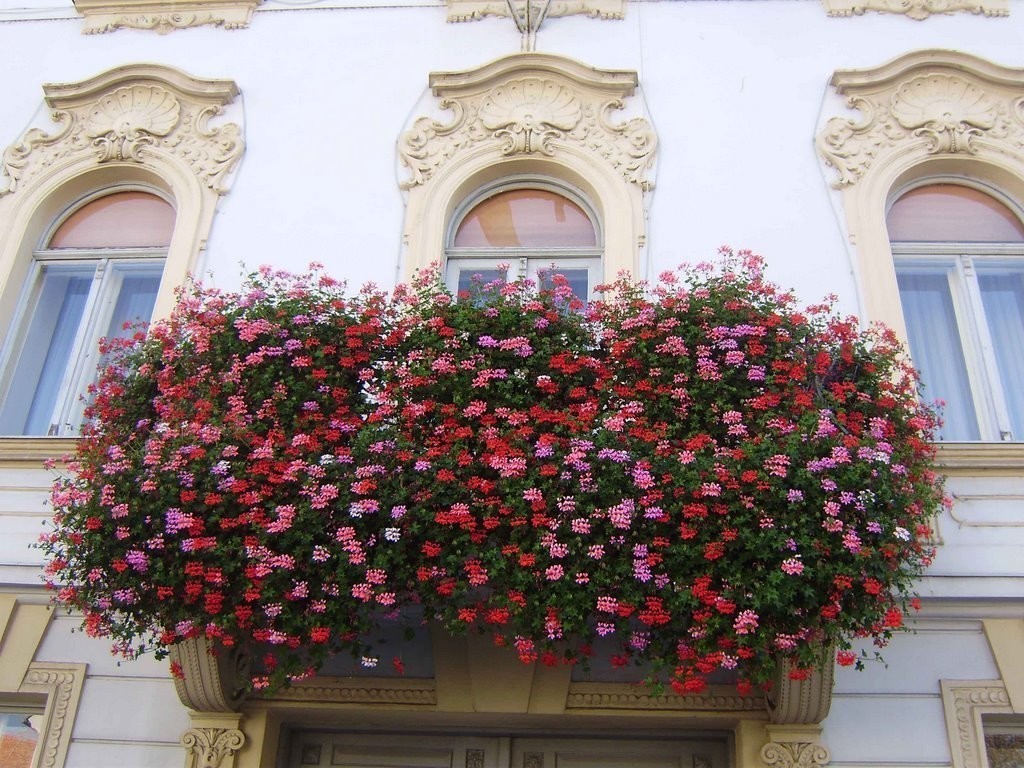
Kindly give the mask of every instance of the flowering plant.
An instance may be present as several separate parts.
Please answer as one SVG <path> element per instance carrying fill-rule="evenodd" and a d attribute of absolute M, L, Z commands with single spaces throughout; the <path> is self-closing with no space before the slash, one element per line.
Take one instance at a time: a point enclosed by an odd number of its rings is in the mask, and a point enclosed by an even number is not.
<path fill-rule="evenodd" d="M 794 298 L 765 281 L 759 257 L 725 252 L 720 265 L 665 274 L 653 289 L 621 279 L 584 311 L 572 311 L 571 289 L 556 276 L 552 290 L 538 293 L 525 283 L 478 285 L 470 295 L 453 298 L 429 276 L 389 294 L 370 288 L 349 299 L 342 286 L 317 272 L 300 278 L 264 269 L 236 295 L 195 287 L 183 292 L 171 318 L 129 342 L 112 342 L 70 474 L 54 486 L 55 529 L 43 538 L 49 583 L 63 604 L 82 610 L 88 633 L 112 637 L 128 657 L 201 635 L 223 646 L 248 644 L 273 647 L 251 685 L 269 689 L 313 673 L 328 655 L 344 650 L 374 661 L 373 631 L 411 605 L 452 632 L 486 631 L 526 662 L 585 662 L 597 639 L 615 642 L 614 663 L 652 662 L 678 691 L 699 692 L 716 669 L 734 670 L 743 689 L 770 681 L 781 658 L 806 676 L 824 645 L 838 645 L 840 664 L 860 664 L 850 638 L 871 637 L 881 646 L 902 623 L 914 582 L 932 556 L 923 539 L 943 497 L 930 444 L 936 416 L 918 402 L 917 382 L 891 333 L 833 316 L 828 304 L 797 311 Z"/>

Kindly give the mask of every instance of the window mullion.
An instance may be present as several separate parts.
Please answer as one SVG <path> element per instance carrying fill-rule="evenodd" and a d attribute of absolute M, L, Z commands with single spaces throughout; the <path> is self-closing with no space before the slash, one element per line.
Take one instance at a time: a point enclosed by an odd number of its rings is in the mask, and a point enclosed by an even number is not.
<path fill-rule="evenodd" d="M 987 322 L 973 258 L 969 255 L 963 254 L 957 258 L 957 271 L 967 305 L 966 315 L 969 319 L 970 331 L 976 340 L 975 352 L 971 355 L 978 363 L 968 366 L 973 369 L 969 375 L 982 378 L 981 385 L 974 387 L 979 416 L 983 422 L 982 433 L 989 435 L 997 434 L 1000 440 L 1013 440 L 1009 413 L 998 370 L 993 341 Z"/>

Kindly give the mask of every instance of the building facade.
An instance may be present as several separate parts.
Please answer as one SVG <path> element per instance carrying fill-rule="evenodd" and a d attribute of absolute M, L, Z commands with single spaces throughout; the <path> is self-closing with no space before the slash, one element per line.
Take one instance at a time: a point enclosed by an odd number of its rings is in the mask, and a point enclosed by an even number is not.
<path fill-rule="evenodd" d="M 206 768 L 325 766 L 756 766 L 999 766 L 1024 764 L 1024 190 L 1024 5 L 1014 0 L 562 0 L 549 2 L 374 0 L 160 0 L 0 1 L 0 146 L 0 522 L 0 766 L 202 766 Z M 96 367 L 95 341 L 134 317 L 165 316 L 187 274 L 229 290 L 260 263 L 300 271 L 314 260 L 351 285 L 392 285 L 437 261 L 451 286 L 504 260 L 525 277 L 554 262 L 582 297 L 623 270 L 647 279 L 680 263 L 712 258 L 723 242 L 766 257 L 770 277 L 809 303 L 836 293 L 841 311 L 888 324 L 906 341 L 931 393 L 948 402 L 939 458 L 954 503 L 936 524 L 937 558 L 918 588 L 923 604 L 910 632 L 896 637 L 880 664 L 783 687 L 772 702 L 725 687 L 695 696 L 655 695 L 608 674 L 576 679 L 570 669 L 527 669 L 495 647 L 433 633 L 404 678 L 356 674 L 342 665 L 272 698 L 234 697 L 232 660 L 182 650 L 188 684 L 171 679 L 165 662 L 117 662 L 104 642 L 73 631 L 79 620 L 49 608 L 35 542 L 48 516 L 46 497 L 56 471 L 43 463 L 72 451 L 83 391 Z"/>

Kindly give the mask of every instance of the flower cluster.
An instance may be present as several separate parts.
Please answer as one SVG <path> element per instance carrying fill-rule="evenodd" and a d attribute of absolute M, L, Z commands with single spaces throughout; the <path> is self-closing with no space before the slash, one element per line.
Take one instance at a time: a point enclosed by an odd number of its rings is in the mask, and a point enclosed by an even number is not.
<path fill-rule="evenodd" d="M 271 649 L 252 686 L 271 689 L 312 673 L 333 652 L 374 658 L 374 628 L 414 610 L 454 632 L 484 631 L 529 663 L 585 663 L 595 644 L 615 646 L 614 662 L 653 664 L 679 692 L 699 692 L 716 670 L 733 670 L 743 688 L 770 681 L 781 658 L 805 674 L 825 643 L 839 645 L 841 663 L 858 663 L 849 640 L 872 636 L 880 645 L 901 625 L 915 579 L 929 562 L 928 521 L 944 501 L 929 442 L 937 420 L 918 400 L 916 378 L 890 333 L 835 317 L 826 305 L 800 312 L 792 298 L 765 281 L 758 257 L 725 252 L 719 264 L 664 275 L 654 288 L 619 280 L 583 312 L 570 310 L 559 277 L 547 294 L 522 283 L 478 285 L 470 296 L 452 297 L 428 277 L 388 294 L 369 288 L 353 297 L 318 271 L 301 278 L 265 270 L 236 295 L 194 287 L 183 293 L 171 319 L 130 342 L 113 342 L 71 473 L 54 486 L 55 528 L 41 543 L 49 558 L 47 577 L 62 603 L 84 611 L 86 631 L 111 638 L 129 656 L 201 635 L 223 646 L 246 644 Z"/>

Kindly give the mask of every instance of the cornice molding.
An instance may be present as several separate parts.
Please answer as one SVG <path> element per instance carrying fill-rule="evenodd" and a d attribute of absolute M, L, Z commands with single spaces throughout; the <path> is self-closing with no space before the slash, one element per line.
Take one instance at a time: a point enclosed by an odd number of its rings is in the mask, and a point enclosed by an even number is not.
<path fill-rule="evenodd" d="M 1024 140 L 1024 69 L 1007 68 L 957 51 L 927 50 L 910 53 L 875 69 L 837 71 L 830 81 L 850 109 L 860 112 L 859 118 L 835 117 L 829 120 L 816 140 L 820 155 L 839 174 L 832 185 L 840 189 L 856 184 L 874 168 L 889 164 L 897 156 L 974 156 L 990 153 L 1019 157 Z"/>
<path fill-rule="evenodd" d="M 76 450 L 77 438 L 37 437 L 5 437 L 0 439 L 0 466 L 41 466 L 50 460 L 60 463 L 65 456 L 73 456 Z"/>
<path fill-rule="evenodd" d="M 182 2 L 169 2 L 165 0 L 74 0 L 75 9 L 86 19 L 82 34 L 94 34 L 105 33 L 125 28 L 151 30 L 163 35 L 175 30 L 201 26 L 215 26 L 227 29 L 236 29 L 248 27 L 254 10 L 262 0 L 186 0 Z"/>
<path fill-rule="evenodd" d="M 937 453 L 936 458 L 941 472 L 948 476 L 966 476 L 991 475 L 1014 476 L 1024 474 L 1024 443 L 998 442 L 1000 443 L 941 443 L 936 446 Z"/>
<path fill-rule="evenodd" d="M 112 162 L 159 166 L 168 162 L 187 167 L 205 188 L 218 195 L 226 193 L 226 178 L 241 157 L 243 146 L 240 126 L 231 122 L 212 127 L 210 123 L 239 93 L 233 81 L 197 79 L 173 67 L 151 63 L 121 66 L 81 82 L 43 85 L 46 103 L 52 109 L 51 118 L 59 127 L 51 132 L 33 127 L 4 151 L 0 168 L 0 198 L 16 192 L 24 185 L 57 164 L 66 165 L 85 158 L 100 164 Z"/>
<path fill-rule="evenodd" d="M 654 185 L 648 173 L 653 163 L 657 142 L 653 128 L 643 116 L 617 122 L 615 117 L 638 85 L 635 72 L 597 69 L 567 58 L 545 54 L 525 53 L 496 60 L 471 71 L 435 73 L 430 76 L 430 86 L 442 109 L 452 113 L 447 123 L 428 116 L 418 117 L 399 139 L 399 159 L 410 175 L 400 183 L 404 190 L 425 184 L 449 162 L 476 149 L 493 151 L 495 159 L 532 155 L 556 157 L 567 152 L 582 155 L 621 174 L 624 180 L 646 191 Z"/>
<path fill-rule="evenodd" d="M 832 17 L 848 17 L 871 12 L 902 15 L 918 21 L 924 20 L 934 15 L 945 15 L 960 12 L 991 17 L 1005 17 L 1009 15 L 1009 0 L 821 0 L 828 15 Z"/>
<path fill-rule="evenodd" d="M 325 677 L 318 677 L 311 680 L 293 683 L 289 688 L 278 691 L 262 700 L 275 701 L 330 703 L 376 704 L 432 706 L 438 704 L 435 681 L 418 679 L 388 680 L 384 679 L 368 680 Z"/>
<path fill-rule="evenodd" d="M 764 710 L 764 699 L 759 696 L 741 696 L 727 686 L 712 687 L 707 693 L 696 695 L 655 694 L 631 684 L 575 682 L 570 685 L 566 703 L 566 709 L 603 709 L 748 712 Z"/>
<path fill-rule="evenodd" d="M 547 17 L 561 17 L 573 15 L 583 15 L 592 18 L 620 20 L 625 17 L 625 0 L 552 0 L 546 14 Z M 508 3 L 503 0 L 447 0 L 447 22 L 477 21 L 487 16 L 506 18 L 510 16 Z"/>
<path fill-rule="evenodd" d="M 982 714 L 1009 714 L 1013 712 L 1006 689 L 1002 681 L 954 681 L 940 680 L 942 698 L 951 750 L 953 768 L 982 768 L 988 764 L 984 756 L 984 741 L 982 729 Z"/>

